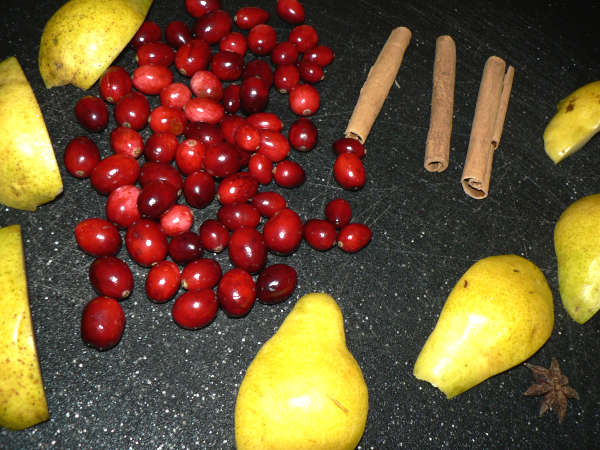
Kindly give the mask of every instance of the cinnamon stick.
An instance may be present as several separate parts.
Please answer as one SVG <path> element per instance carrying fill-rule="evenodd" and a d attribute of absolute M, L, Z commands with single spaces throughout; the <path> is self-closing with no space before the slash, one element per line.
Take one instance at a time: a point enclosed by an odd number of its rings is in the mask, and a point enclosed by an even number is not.
<path fill-rule="evenodd" d="M 371 68 L 360 91 L 359 97 L 345 132 L 346 137 L 356 138 L 364 144 L 373 124 L 379 113 L 400 68 L 404 54 L 410 42 L 411 32 L 407 27 L 397 27 L 392 31 L 377 58 L 375 63 Z"/>
<path fill-rule="evenodd" d="M 442 172 L 448 167 L 452 127 L 456 64 L 456 47 L 453 38 L 445 35 L 437 38 L 433 74 L 433 86 L 430 121 L 430 125 L 427 137 L 424 165 L 425 169 L 431 172 Z"/>
<path fill-rule="evenodd" d="M 487 197 L 489 190 L 493 157 L 494 151 L 498 148 L 503 127 L 514 76 L 514 69 L 511 65 L 505 74 L 506 62 L 497 56 L 491 56 L 486 62 L 483 73 L 478 95 L 466 159 L 462 177 L 463 190 L 470 196 L 476 199 L 482 199 Z"/>

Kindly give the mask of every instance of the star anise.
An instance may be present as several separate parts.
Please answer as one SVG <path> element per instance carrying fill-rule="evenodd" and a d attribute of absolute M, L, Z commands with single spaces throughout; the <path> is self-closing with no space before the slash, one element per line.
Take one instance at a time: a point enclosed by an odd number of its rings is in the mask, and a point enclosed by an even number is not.
<path fill-rule="evenodd" d="M 557 413 L 560 423 L 562 422 L 566 414 L 568 398 L 572 398 L 579 399 L 579 395 L 573 387 L 568 386 L 569 382 L 568 377 L 561 373 L 557 359 L 553 358 L 549 369 L 544 367 L 525 363 L 524 365 L 533 371 L 536 381 L 537 382 L 528 388 L 524 395 L 531 396 L 544 396 L 542 402 L 539 414 L 542 415 L 547 411 L 551 409 Z"/>

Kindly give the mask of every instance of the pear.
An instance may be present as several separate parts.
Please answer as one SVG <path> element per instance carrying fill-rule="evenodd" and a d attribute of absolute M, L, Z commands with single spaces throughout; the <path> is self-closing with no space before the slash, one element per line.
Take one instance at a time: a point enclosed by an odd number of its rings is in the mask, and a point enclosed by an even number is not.
<path fill-rule="evenodd" d="M 543 135 L 546 153 L 552 160 L 556 164 L 566 157 L 573 154 L 584 146 L 600 129 L 600 81 L 595 81 L 579 88 L 558 103 L 557 112 L 548 124 Z"/>
<path fill-rule="evenodd" d="M 32 89 L 16 57 L 9 57 L 0 63 L 0 203 L 14 208 L 33 211 L 40 205 L 52 200 L 63 191 L 62 181 L 54 152 L 42 114 Z"/>
<path fill-rule="evenodd" d="M 555 226 L 554 233 L 554 243 L 558 267 L 558 281 L 562 304 L 572 319 L 581 324 L 589 320 L 600 308 L 600 194 L 594 194 L 580 199 L 571 204 L 561 215 Z"/>
<path fill-rule="evenodd" d="M 151 0 L 70 0 L 57 10 L 45 25 L 41 38 L 38 62 L 40 73 L 47 88 L 72 84 L 84 90 L 89 89 L 100 77 L 131 40 L 143 22 L 153 1 Z"/>
<path fill-rule="evenodd" d="M 368 409 L 368 391 L 360 367 L 346 346 L 342 313 L 334 299 L 325 293 L 312 293 L 300 298 L 275 335 L 264 344 L 250 365 L 239 389 L 235 409 L 235 437 L 238 450 L 257 449 L 263 450 L 278 449 L 292 450 L 299 449 L 311 450 L 322 449 L 354 449 L 360 440 L 365 428 Z"/>
<path fill-rule="evenodd" d="M 20 228 L 17 224 L 0 229 L 0 362 L 0 426 L 12 429 L 23 429 L 47 420 L 49 416 L 36 347 L 28 299 L 25 267 Z"/>
<path fill-rule="evenodd" d="M 414 367 L 414 377 L 426 381 L 439 388 L 448 398 L 452 398 L 491 377 L 525 361 L 545 343 L 551 334 L 554 322 L 553 300 L 551 291 L 543 274 L 533 263 L 517 255 L 499 255 L 481 259 L 470 267 L 460 279 L 449 295 L 436 325 L 420 353 Z"/>

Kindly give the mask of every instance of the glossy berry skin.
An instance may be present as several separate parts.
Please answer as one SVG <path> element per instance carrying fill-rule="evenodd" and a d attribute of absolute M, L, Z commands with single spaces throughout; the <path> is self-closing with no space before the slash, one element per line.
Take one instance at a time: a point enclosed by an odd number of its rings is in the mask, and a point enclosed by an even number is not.
<path fill-rule="evenodd" d="M 125 262 L 118 258 L 113 256 L 103 256 L 94 260 L 90 266 L 89 271 L 89 278 L 92 286 L 100 295 L 120 300 L 127 298 L 131 294 L 133 287 L 133 276 L 129 267 Z"/>
<path fill-rule="evenodd" d="M 229 52 L 236 53 L 244 58 L 247 50 L 247 40 L 245 36 L 241 33 L 237 32 L 231 32 L 223 37 L 219 42 L 219 48 L 221 52 Z"/>
<path fill-rule="evenodd" d="M 185 0 L 185 6 L 186 10 L 191 16 L 195 18 L 199 18 L 211 12 L 221 8 L 221 0 Z"/>
<path fill-rule="evenodd" d="M 218 302 L 227 315 L 234 317 L 241 317 L 245 315 L 249 312 L 256 300 L 256 288 L 255 283 L 250 274 L 243 269 L 235 267 L 224 274 L 218 284 L 217 291 Z"/>
<path fill-rule="evenodd" d="M 168 243 L 167 238 L 161 229 L 158 223 L 150 219 L 146 219 L 142 218 L 129 227 L 126 234 L 125 243 L 129 254 L 134 261 L 142 266 L 148 267 L 160 261 L 164 260 L 168 252 Z"/>
<path fill-rule="evenodd" d="M 199 233 L 202 245 L 204 249 L 211 252 L 218 253 L 228 246 L 230 238 L 229 232 L 225 225 L 217 220 L 213 219 L 206 219 L 199 228 Z"/>
<path fill-rule="evenodd" d="M 255 228 L 259 225 L 261 216 L 256 207 L 249 203 L 230 203 L 232 204 L 223 205 L 217 212 L 217 219 L 222 223 L 230 230 L 234 230 L 243 227 Z"/>
<path fill-rule="evenodd" d="M 175 236 L 190 230 L 193 224 L 194 220 L 193 212 L 189 206 L 181 204 L 175 204 L 166 211 L 160 218 L 160 224 L 164 232 L 168 236 Z"/>
<path fill-rule="evenodd" d="M 287 207 L 287 203 L 284 197 L 280 193 L 273 191 L 264 191 L 256 194 L 252 200 L 252 205 L 256 207 L 261 216 L 269 218 L 279 211 Z"/>
<path fill-rule="evenodd" d="M 224 108 L 222 104 L 210 98 L 200 98 L 196 97 L 191 99 L 185 106 L 184 109 L 185 115 L 187 119 L 193 122 L 201 122 L 215 125 L 220 122 L 224 115 Z"/>
<path fill-rule="evenodd" d="M 247 122 L 240 125 L 237 129 L 235 133 L 235 144 L 243 150 L 251 152 L 257 151 L 260 145 L 260 141 L 261 137 L 260 130 Z"/>
<path fill-rule="evenodd" d="M 250 173 L 260 184 L 265 185 L 269 184 L 273 178 L 273 163 L 268 157 L 263 154 L 259 153 L 254 153 L 250 158 L 248 164 L 248 170 Z"/>
<path fill-rule="evenodd" d="M 124 95 L 130 92 L 133 86 L 131 78 L 128 72 L 122 66 L 111 66 L 103 74 L 99 82 L 99 92 L 102 98 L 106 101 L 114 104 Z"/>
<path fill-rule="evenodd" d="M 251 6 L 247 6 L 239 9 L 236 13 L 233 18 L 234 22 L 240 29 L 245 30 L 249 30 L 257 25 L 266 23 L 269 19 L 270 15 L 268 11 L 259 7 Z"/>
<path fill-rule="evenodd" d="M 86 129 L 92 132 L 99 132 L 105 129 L 108 123 L 108 110 L 103 100 L 95 96 L 88 95 L 83 97 L 76 103 L 75 110 L 75 115 L 79 123 Z"/>
<path fill-rule="evenodd" d="M 85 252 L 95 257 L 108 256 L 112 256 L 116 254 L 121 247 L 122 241 L 121 236 L 116 226 L 104 219 L 98 218 L 88 218 L 78 223 L 74 230 L 75 238 L 80 248 Z"/>
<path fill-rule="evenodd" d="M 161 105 L 169 108 L 182 109 L 191 98 L 192 94 L 191 90 L 185 83 L 176 82 L 172 83 L 163 89 L 160 94 L 160 99 Z"/>
<path fill-rule="evenodd" d="M 336 180 L 343 188 L 350 190 L 357 190 L 364 186 L 366 179 L 366 175 L 364 165 L 359 157 L 352 153 L 343 153 L 338 155 L 334 164 L 333 173 Z"/>
<path fill-rule="evenodd" d="M 143 217 L 158 218 L 172 206 L 175 204 L 178 195 L 177 190 L 169 181 L 157 180 L 158 181 L 153 181 L 143 186 L 137 201 L 138 209 Z"/>
<path fill-rule="evenodd" d="M 170 22 L 167 26 L 165 30 L 165 38 L 168 44 L 175 48 L 178 48 L 183 45 L 189 42 L 194 38 L 191 31 L 185 22 L 177 20 Z"/>
<path fill-rule="evenodd" d="M 263 230 L 264 239 L 268 249 L 278 254 L 285 255 L 291 254 L 299 245 L 302 239 L 303 229 L 302 222 L 298 214 L 289 208 L 285 208 L 274 214 L 265 224 Z"/>
<path fill-rule="evenodd" d="M 175 135 L 179 135 L 183 133 L 188 120 L 182 110 L 183 109 L 167 107 L 163 105 L 160 105 L 153 109 L 149 116 L 148 122 L 151 128 L 154 133 L 171 133 Z"/>
<path fill-rule="evenodd" d="M 258 151 L 259 153 L 264 155 L 273 162 L 277 162 L 281 161 L 287 157 L 290 151 L 290 144 L 287 138 L 282 134 L 276 131 L 264 130 L 261 134 L 261 139 Z"/>
<path fill-rule="evenodd" d="M 135 184 L 138 178 L 140 172 L 140 168 L 136 159 L 130 156 L 119 154 L 114 154 L 108 156 L 100 161 L 92 171 L 90 177 L 91 184 L 101 194 L 107 195 L 117 187 L 128 184 Z"/>
<path fill-rule="evenodd" d="M 149 42 L 155 42 L 160 40 L 162 36 L 162 31 L 159 25 L 152 21 L 144 21 L 134 36 L 131 41 L 131 45 L 136 49 Z"/>
<path fill-rule="evenodd" d="M 338 229 L 343 227 L 349 223 L 351 219 L 352 215 L 352 210 L 351 206 L 345 199 L 341 198 L 335 198 L 328 202 L 325 207 L 324 212 L 326 220 L 332 223 Z"/>
<path fill-rule="evenodd" d="M 322 67 L 329 65 L 334 59 L 334 53 L 330 47 L 323 45 L 318 45 L 304 54 L 302 59 L 308 61 L 313 62 L 317 64 Z"/>
<path fill-rule="evenodd" d="M 165 260 L 157 263 L 150 269 L 146 277 L 145 284 L 145 290 L 148 298 L 152 301 L 159 303 L 164 303 L 171 299 L 178 292 L 181 282 L 181 275 L 178 266 L 172 261 Z"/>
<path fill-rule="evenodd" d="M 142 165 L 140 171 L 139 180 L 139 184 L 143 187 L 152 182 L 157 181 L 165 181 L 173 185 L 178 192 L 183 188 L 183 180 L 181 175 L 177 169 L 171 165 L 166 163 L 147 162 Z"/>
<path fill-rule="evenodd" d="M 273 175 L 275 181 L 279 186 L 287 188 L 294 188 L 303 184 L 306 178 L 304 170 L 297 162 L 289 160 L 285 160 L 278 163 L 274 168 Z"/>
<path fill-rule="evenodd" d="M 187 176 L 184 182 L 183 189 L 184 195 L 187 202 L 192 208 L 203 208 L 209 205 L 214 200 L 216 188 L 213 177 L 204 171 L 197 171 Z"/>
<path fill-rule="evenodd" d="M 352 223 L 343 227 L 339 232 L 337 240 L 339 247 L 344 251 L 350 253 L 354 253 L 365 247 L 371 239 L 372 233 L 369 227 L 361 223 Z"/>
<path fill-rule="evenodd" d="M 233 231 L 231 235 L 228 247 L 229 258 L 232 264 L 245 270 L 250 273 L 257 273 L 265 266 L 267 258 L 267 248 L 262 234 L 254 228 L 250 227 L 240 227 Z"/>
<path fill-rule="evenodd" d="M 241 109 L 244 113 L 249 114 L 260 112 L 264 110 L 268 101 L 268 88 L 261 78 L 254 76 L 246 79 L 242 82 L 240 90 L 240 105 Z"/>
<path fill-rule="evenodd" d="M 292 147 L 297 150 L 303 152 L 307 152 L 311 150 L 316 146 L 318 138 L 318 129 L 310 119 L 302 117 L 295 120 L 291 125 L 288 132 L 288 139 Z"/>
<path fill-rule="evenodd" d="M 182 287 L 187 290 L 194 290 L 210 288 L 216 286 L 221 277 L 222 273 L 221 267 L 217 261 L 211 258 L 200 258 L 186 264 L 181 274 L 182 282 Z"/>
<path fill-rule="evenodd" d="M 219 144 L 224 141 L 223 133 L 219 126 L 213 125 L 207 123 L 193 122 L 188 122 L 184 130 L 184 135 L 186 138 L 190 138 L 198 140 L 208 147 Z"/>
<path fill-rule="evenodd" d="M 237 149 L 229 143 L 224 142 L 207 148 L 204 163 L 204 167 L 207 173 L 218 178 L 224 178 L 237 172 L 241 168 L 240 155 Z"/>
<path fill-rule="evenodd" d="M 179 47 L 176 52 L 175 57 L 175 65 L 180 74 L 185 76 L 190 77 L 196 72 L 207 68 L 211 57 L 211 53 L 209 45 L 201 39 L 192 39 L 191 41 Z"/>
<path fill-rule="evenodd" d="M 280 132 L 283 128 L 283 122 L 276 114 L 268 112 L 261 112 L 252 114 L 247 117 L 247 120 L 249 124 L 262 131 L 271 131 Z"/>
<path fill-rule="evenodd" d="M 223 93 L 223 88 L 219 79 L 213 72 L 206 70 L 199 70 L 190 78 L 190 87 L 193 94 L 197 97 L 209 98 L 218 102 L 222 97 Z"/>
<path fill-rule="evenodd" d="M 289 35 L 288 40 L 294 44 L 295 44 L 299 52 L 303 53 L 309 51 L 317 45 L 318 41 L 318 35 L 315 29 L 311 25 L 304 24 L 296 26 L 292 29 Z"/>
<path fill-rule="evenodd" d="M 173 133 L 165 132 L 158 132 L 149 136 L 144 145 L 144 154 L 146 161 L 169 164 L 175 159 L 175 155 L 178 144 L 177 138 Z"/>
<path fill-rule="evenodd" d="M 337 231 L 334 225 L 329 221 L 322 219 L 310 219 L 303 225 L 303 235 L 308 244 L 315 249 L 323 251 L 331 248 L 336 244 Z"/>
<path fill-rule="evenodd" d="M 303 5 L 297 0 L 277 0 L 276 11 L 280 18 L 290 24 L 297 25 L 303 23 L 305 19 L 305 11 Z"/>
<path fill-rule="evenodd" d="M 136 91 L 132 91 L 127 94 L 123 95 L 115 105 L 114 113 L 115 119 L 119 125 L 128 126 L 136 130 L 140 130 L 146 126 L 150 112 L 150 107 L 148 101 L 144 95 Z"/>
<path fill-rule="evenodd" d="M 213 289 L 201 289 L 199 290 L 191 290 L 183 293 L 174 302 L 171 313 L 176 324 L 183 328 L 193 330 L 202 328 L 210 324 L 216 316 L 218 311 L 218 303 Z"/>
<path fill-rule="evenodd" d="M 222 103 L 226 112 L 232 114 L 236 113 L 240 108 L 241 105 L 240 100 L 240 96 L 241 86 L 238 84 L 230 84 L 224 88 L 223 93 Z"/>
<path fill-rule="evenodd" d="M 136 58 L 138 66 L 142 66 L 148 64 L 160 65 L 168 67 L 173 63 L 175 52 L 171 46 L 163 42 L 149 42 L 137 49 Z"/>
<path fill-rule="evenodd" d="M 324 79 L 324 71 L 322 67 L 317 64 L 304 59 L 298 63 L 299 74 L 302 80 L 308 83 L 314 84 Z"/>
<path fill-rule="evenodd" d="M 258 191 L 258 182 L 249 172 L 239 172 L 228 176 L 222 180 L 217 189 L 217 196 L 219 200 L 223 205 L 237 203 L 247 202 Z"/>
<path fill-rule="evenodd" d="M 162 65 L 148 64 L 140 66 L 134 70 L 132 77 L 134 87 L 146 95 L 158 95 L 162 89 L 169 85 L 173 80 L 173 75 L 170 69 Z"/>
<path fill-rule="evenodd" d="M 284 94 L 289 92 L 293 90 L 298 84 L 300 80 L 300 73 L 296 65 L 289 64 L 285 64 L 277 67 L 274 73 L 274 84 L 276 88 L 280 93 Z"/>
<path fill-rule="evenodd" d="M 207 14 L 199 18 L 194 25 L 193 30 L 196 36 L 210 45 L 218 43 L 221 38 L 231 32 L 233 22 L 231 16 L 224 10 L 219 9 L 210 12 Z"/>
<path fill-rule="evenodd" d="M 343 137 L 333 142 L 332 147 L 333 151 L 338 155 L 344 153 L 352 153 L 362 159 L 365 155 L 366 151 L 364 146 L 359 140 L 351 138 Z"/>
<path fill-rule="evenodd" d="M 266 268 L 261 272 L 256 281 L 257 297 L 262 303 L 269 304 L 274 304 L 282 302 L 290 296 L 296 288 L 297 282 L 297 273 L 295 269 L 286 264 L 275 264 Z"/>
<path fill-rule="evenodd" d="M 270 88 L 273 83 L 273 72 L 268 62 L 264 59 L 255 58 L 249 61 L 245 66 L 243 70 L 242 76 L 242 80 L 245 80 L 249 78 L 256 77 L 262 80 L 266 88 Z"/>
<path fill-rule="evenodd" d="M 174 261 L 178 263 L 186 263 L 194 260 L 202 256 L 203 249 L 200 237 L 197 233 L 191 231 L 187 231 L 172 237 L 169 243 L 168 248 L 169 254 Z"/>
<path fill-rule="evenodd" d="M 320 96 L 317 90 L 312 86 L 308 84 L 298 84 L 290 91 L 289 98 L 289 106 L 294 113 L 301 116 L 309 116 L 314 114 L 319 109 L 320 103 Z"/>
<path fill-rule="evenodd" d="M 254 26 L 249 32 L 247 40 L 250 51 L 256 55 L 263 56 L 270 54 L 277 44 L 277 36 L 273 27 L 265 23 Z"/>
<path fill-rule="evenodd" d="M 87 304 L 83 310 L 81 320 L 81 335 L 84 342 L 93 347 L 99 350 L 106 350 L 115 346 L 120 340 L 124 330 L 125 324 L 125 316 L 122 308 L 119 302 L 115 299 L 103 296 L 100 296 L 93 299 Z"/>
<path fill-rule="evenodd" d="M 89 177 L 92 171 L 101 159 L 99 149 L 93 140 L 85 136 L 80 136 L 72 139 L 66 147 L 64 155 L 64 161 L 65 167 L 70 174 L 81 179 Z"/>
<path fill-rule="evenodd" d="M 141 189 L 134 185 L 123 185 L 114 190 L 109 195 L 105 207 L 105 212 L 107 219 L 118 227 L 123 229 L 127 228 L 142 217 L 137 206 L 137 202 Z"/>
<path fill-rule="evenodd" d="M 200 142 L 194 139 L 185 139 L 177 145 L 175 156 L 175 161 L 180 172 L 185 175 L 188 175 L 203 168 L 203 164 L 206 151 L 205 146 Z"/>
<path fill-rule="evenodd" d="M 137 159 L 142 153 L 144 146 L 143 138 L 139 132 L 131 128 L 122 126 L 118 126 L 110 133 L 110 141 L 111 147 L 115 153 L 117 153 L 132 157 Z"/>
<path fill-rule="evenodd" d="M 288 64 L 295 64 L 298 59 L 299 53 L 295 45 L 288 41 L 284 41 L 277 44 L 272 50 L 270 56 L 272 63 L 277 66 Z"/>

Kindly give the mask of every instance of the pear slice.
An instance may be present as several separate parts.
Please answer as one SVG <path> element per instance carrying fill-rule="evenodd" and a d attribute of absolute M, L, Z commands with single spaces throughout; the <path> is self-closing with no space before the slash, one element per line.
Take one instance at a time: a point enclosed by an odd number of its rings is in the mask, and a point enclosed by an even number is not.
<path fill-rule="evenodd" d="M 547 125 L 543 136 L 546 153 L 556 165 L 563 159 L 581 149 L 600 129 L 600 80 L 584 85 L 559 102 L 556 114 Z"/>
<path fill-rule="evenodd" d="M 18 209 L 33 211 L 40 205 L 49 202 L 63 191 L 62 181 L 54 152 L 42 114 L 32 89 L 16 57 L 9 57 L 0 63 L 0 203 Z"/>
<path fill-rule="evenodd" d="M 84 90 L 89 89 L 100 77 L 131 40 L 143 22 L 153 1 L 151 0 L 70 0 L 57 10 L 46 24 L 41 38 L 38 62 L 40 73 L 47 88 L 72 84 Z"/>
<path fill-rule="evenodd" d="M 0 426 L 12 429 L 22 429 L 35 425 L 48 419 L 49 415 L 37 353 L 28 298 L 25 266 L 20 228 L 17 224 L 0 229 L 0 362 Z"/>

